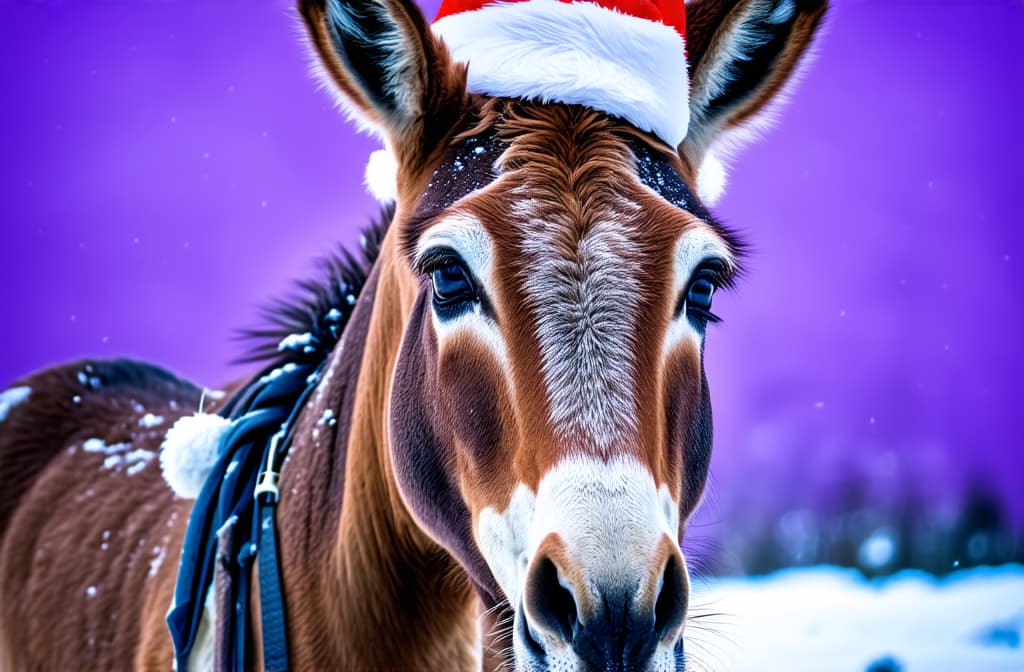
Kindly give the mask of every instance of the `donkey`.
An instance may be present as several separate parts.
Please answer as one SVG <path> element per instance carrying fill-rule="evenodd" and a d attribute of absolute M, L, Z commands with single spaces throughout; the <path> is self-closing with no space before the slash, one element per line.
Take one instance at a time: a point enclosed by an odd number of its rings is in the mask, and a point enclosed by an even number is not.
<path fill-rule="evenodd" d="M 698 0 L 685 7 L 688 97 L 678 116 L 690 120 L 679 143 L 602 107 L 550 97 L 487 93 L 474 86 L 474 58 L 464 62 L 410 0 L 302 0 L 298 6 L 325 78 L 358 122 L 380 134 L 395 160 L 395 202 L 362 260 L 345 259 L 319 283 L 307 283 L 314 297 L 284 309 L 283 327 L 268 330 L 286 348 L 269 364 L 272 374 L 300 357 L 322 356 L 324 375 L 296 410 L 295 438 L 280 477 L 279 557 L 292 670 L 684 670 L 689 578 L 680 543 L 705 484 L 711 452 L 712 416 L 703 357 L 714 292 L 731 286 L 739 271 L 743 246 L 708 210 L 723 147 L 756 126 L 790 79 L 825 14 L 825 0 Z M 168 488 L 157 462 L 173 426 L 197 409 L 213 414 L 254 381 L 240 381 L 221 400 L 161 369 L 135 361 L 87 361 L 50 368 L 20 380 L 0 398 L 0 670 L 169 669 L 175 657 L 166 624 L 192 500 Z M 210 668 L 217 613 L 205 616 L 189 669 Z M 249 621 L 258 643 L 260 601 L 254 596 Z M 322 336 L 340 312 L 345 328 Z M 249 667 L 265 667 L 257 643 Z M 547 0 L 532 0 L 525 5 L 576 7 Z"/>

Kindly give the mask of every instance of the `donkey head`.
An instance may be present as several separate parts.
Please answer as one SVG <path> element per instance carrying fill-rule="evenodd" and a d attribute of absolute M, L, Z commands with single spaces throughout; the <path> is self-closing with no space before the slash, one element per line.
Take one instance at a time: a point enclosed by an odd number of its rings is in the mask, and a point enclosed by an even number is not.
<path fill-rule="evenodd" d="M 681 100 L 682 134 L 672 114 L 646 125 L 642 103 L 653 94 L 630 80 L 613 83 L 612 109 L 588 104 L 594 94 L 511 96 L 500 87 L 506 71 L 474 74 L 478 61 L 513 69 L 527 62 L 546 83 L 564 63 L 557 50 L 516 50 L 515 37 L 532 38 L 512 14 L 501 39 L 470 56 L 467 64 L 459 62 L 410 0 L 309 0 L 300 7 L 325 71 L 351 113 L 380 134 L 397 159 L 397 214 L 390 238 L 393 261 L 383 272 L 403 277 L 404 333 L 391 380 L 388 432 L 390 463 L 404 504 L 419 525 L 463 565 L 486 606 L 508 609 L 513 626 L 505 634 L 516 669 L 603 669 L 676 670 L 684 668 L 682 639 L 690 584 L 679 543 L 705 483 L 711 449 L 711 410 L 702 357 L 715 291 L 730 285 L 738 270 L 740 246 L 703 206 L 699 187 L 713 185 L 718 147 L 754 122 L 782 89 L 809 43 L 825 8 L 822 0 L 701 0 L 688 6 L 687 55 L 676 91 L 662 90 L 665 100 Z M 568 4 L 536 0 L 496 8 L 532 7 L 564 17 L 543 29 L 555 42 L 598 38 L 606 54 L 616 52 L 616 34 Z M 583 12 L 616 13 L 588 3 Z M 461 62 L 461 37 L 451 47 Z"/>

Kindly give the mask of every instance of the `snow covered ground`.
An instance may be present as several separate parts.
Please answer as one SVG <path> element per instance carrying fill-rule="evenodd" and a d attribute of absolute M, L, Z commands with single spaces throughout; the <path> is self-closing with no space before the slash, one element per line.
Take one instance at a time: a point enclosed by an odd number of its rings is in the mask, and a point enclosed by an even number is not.
<path fill-rule="evenodd" d="M 693 669 L 714 671 L 857 672 L 927 672 L 1024 671 L 1024 567 L 1015 565 L 961 571 L 941 580 L 921 572 L 903 572 L 884 580 L 864 581 L 856 571 L 825 567 L 785 570 L 766 577 L 695 580 L 687 636 L 687 651 Z"/>

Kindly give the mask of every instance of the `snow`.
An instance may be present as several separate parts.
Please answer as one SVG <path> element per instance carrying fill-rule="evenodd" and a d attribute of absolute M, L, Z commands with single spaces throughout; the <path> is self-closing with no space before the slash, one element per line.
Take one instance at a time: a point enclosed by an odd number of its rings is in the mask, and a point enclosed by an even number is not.
<path fill-rule="evenodd" d="M 888 528 L 882 528 L 874 532 L 862 542 L 858 550 L 858 558 L 862 566 L 868 567 L 877 570 L 886 566 L 893 560 L 896 552 L 897 544 L 895 532 Z"/>
<path fill-rule="evenodd" d="M 298 368 L 296 363 L 290 362 L 280 367 L 274 369 L 270 372 L 260 378 L 259 382 L 262 384 L 266 384 L 275 380 L 285 373 L 290 373 Z"/>
<path fill-rule="evenodd" d="M 139 426 L 146 428 L 153 428 L 162 425 L 166 419 L 162 416 L 147 412 L 138 421 Z"/>
<path fill-rule="evenodd" d="M 278 345 L 278 351 L 292 350 L 293 351 L 301 351 L 307 353 L 312 353 L 315 349 L 313 345 L 314 335 L 310 332 L 306 332 L 299 334 L 291 334 L 282 339 Z"/>
<path fill-rule="evenodd" d="M 237 524 L 238 520 L 237 515 L 231 515 L 222 525 L 218 530 L 217 535 L 220 536 L 226 530 Z"/>
<path fill-rule="evenodd" d="M 739 672 L 773 670 L 792 672 L 895 670 L 902 672 L 1024 671 L 1024 566 L 1009 566 L 961 570 L 942 580 L 918 571 L 904 571 L 884 580 L 864 580 L 856 571 L 825 567 L 786 570 L 766 577 L 713 579 L 694 585 L 686 639 L 691 669 Z"/>
<path fill-rule="evenodd" d="M 334 373 L 334 368 L 333 365 L 327 369 L 317 387 L 316 394 L 316 402 L 319 403 L 331 385 L 331 380 Z M 340 344 L 338 348 L 342 347 Z"/>
<path fill-rule="evenodd" d="M 90 598 L 92 598 L 96 596 L 97 592 L 97 590 L 95 586 L 88 586 L 86 590 L 86 595 Z"/>
<path fill-rule="evenodd" d="M 98 376 L 94 376 L 95 370 L 93 366 L 88 364 L 84 366 L 82 371 L 77 372 L 77 378 L 80 383 L 81 384 L 92 389 L 98 389 L 103 385 Z"/>
<path fill-rule="evenodd" d="M 131 450 L 131 443 L 121 443 L 107 444 L 100 438 L 91 438 L 83 441 L 82 448 L 85 452 L 102 454 L 106 456 L 103 462 L 104 469 L 121 471 L 122 467 L 127 475 L 134 475 L 142 471 L 155 456 L 152 451 L 141 449 Z"/>
<path fill-rule="evenodd" d="M 18 405 L 25 402 L 29 397 L 31 393 L 31 388 L 27 386 L 11 387 L 0 394 L 0 422 L 5 421 L 10 411 Z"/>
<path fill-rule="evenodd" d="M 125 471 L 127 475 L 135 475 L 143 470 L 155 456 L 154 452 L 147 450 L 140 449 L 130 452 L 122 457 L 122 461 L 119 466 L 126 466 Z"/>
<path fill-rule="evenodd" d="M 90 438 L 83 441 L 82 448 L 85 452 L 98 453 L 109 455 L 115 455 L 120 452 L 124 452 L 130 448 L 132 444 L 126 443 L 116 443 L 107 445 L 103 439 L 97 438 Z"/>
<path fill-rule="evenodd" d="M 159 570 L 166 557 L 166 546 L 158 546 L 153 548 L 153 557 L 150 561 L 149 566 L 149 576 L 155 576 Z"/>

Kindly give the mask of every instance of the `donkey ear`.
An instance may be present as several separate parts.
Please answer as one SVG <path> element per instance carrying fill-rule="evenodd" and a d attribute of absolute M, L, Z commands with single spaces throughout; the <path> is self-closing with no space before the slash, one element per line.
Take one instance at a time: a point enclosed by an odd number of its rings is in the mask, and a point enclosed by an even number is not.
<path fill-rule="evenodd" d="M 725 171 L 720 156 L 751 134 L 777 99 L 807 50 L 826 10 L 827 0 L 696 0 L 687 5 L 687 45 L 691 84 L 690 103 L 690 126 L 686 137 L 679 149 L 681 154 L 697 171 L 697 187 L 703 199 L 714 202 L 724 189 Z"/>
<path fill-rule="evenodd" d="M 453 64 L 445 46 L 432 32 L 422 13 L 412 0 L 299 0 L 299 9 L 323 68 L 324 80 L 340 94 L 341 102 L 363 125 L 383 136 L 402 158 L 408 150 L 423 149 L 422 144 L 431 140 L 430 132 L 439 135 L 448 130 L 460 112 L 465 90 L 465 67 Z"/>

